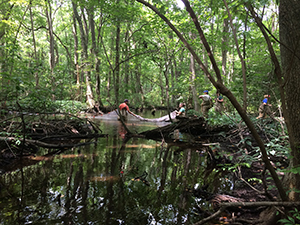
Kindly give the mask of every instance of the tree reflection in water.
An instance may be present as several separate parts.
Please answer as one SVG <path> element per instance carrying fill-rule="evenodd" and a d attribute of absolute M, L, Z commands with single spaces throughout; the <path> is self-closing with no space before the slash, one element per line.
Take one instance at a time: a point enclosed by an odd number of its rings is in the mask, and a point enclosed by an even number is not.
<path fill-rule="evenodd" d="M 3 174 L 0 178 L 0 224 L 7 224 L 132 224 L 192 224 L 200 219 L 199 215 L 193 212 L 197 205 L 207 209 L 211 206 L 204 199 L 195 198 L 190 190 L 197 186 L 208 184 L 217 179 L 212 172 L 204 182 L 204 173 L 206 165 L 206 157 L 202 156 L 197 149 L 184 149 L 183 147 L 169 146 L 156 141 L 133 138 L 128 140 L 123 136 L 118 123 L 112 122 L 101 124 L 103 132 L 111 131 L 109 138 L 98 139 L 94 145 L 84 146 L 79 149 L 71 149 L 58 156 L 46 160 L 40 159 L 35 164 L 23 167 L 19 170 Z M 218 183 L 224 188 L 231 184 Z M 217 186 L 210 189 L 218 190 Z"/>

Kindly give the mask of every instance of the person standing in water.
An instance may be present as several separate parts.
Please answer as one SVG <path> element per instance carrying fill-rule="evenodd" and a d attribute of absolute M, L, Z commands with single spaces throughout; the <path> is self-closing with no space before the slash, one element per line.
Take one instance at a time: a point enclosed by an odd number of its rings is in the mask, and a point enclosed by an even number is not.
<path fill-rule="evenodd" d="M 129 105 L 128 107 L 129 100 L 127 99 L 125 99 L 124 102 L 119 105 L 119 111 L 120 115 L 119 114 L 118 120 L 120 120 L 120 117 L 125 121 L 127 121 L 128 117 L 128 113 L 134 116 L 135 116 L 135 114 L 129 110 Z"/>

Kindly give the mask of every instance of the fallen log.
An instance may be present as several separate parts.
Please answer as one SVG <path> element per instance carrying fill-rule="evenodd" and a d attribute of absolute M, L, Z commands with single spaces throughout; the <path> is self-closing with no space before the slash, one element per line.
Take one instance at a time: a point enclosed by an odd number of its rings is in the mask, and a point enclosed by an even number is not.
<path fill-rule="evenodd" d="M 207 132 L 206 126 L 206 122 L 204 118 L 200 117 L 201 118 L 192 119 L 180 120 L 177 122 L 163 127 L 159 127 L 155 129 L 147 131 L 138 134 L 145 136 L 145 137 L 150 139 L 157 138 L 162 138 L 167 139 L 165 138 L 170 138 L 170 134 L 176 130 L 178 130 L 181 132 L 193 134 L 202 134 L 206 132 Z"/>
<path fill-rule="evenodd" d="M 11 137 L 0 137 L 0 141 L 10 142 L 15 141 L 20 141 L 21 143 L 24 142 L 29 144 L 34 145 L 38 147 L 49 148 L 67 148 L 76 146 L 76 143 L 70 144 L 65 144 L 63 141 L 72 139 L 89 139 L 101 137 L 107 137 L 107 135 L 105 134 L 90 134 L 88 135 L 73 135 L 66 137 L 61 137 L 60 140 L 58 140 L 58 137 L 56 137 L 56 141 L 61 141 L 63 142 L 61 142 L 56 144 L 50 143 L 45 142 L 47 141 L 34 140 L 30 139 L 26 139 Z M 52 138 L 50 137 L 46 138 L 49 140 Z"/>
<path fill-rule="evenodd" d="M 135 114 L 134 116 L 138 119 L 142 121 L 153 122 L 169 122 L 176 119 L 177 114 L 176 111 L 172 111 L 174 112 L 170 112 L 169 114 L 159 118 L 150 119 L 141 117 L 141 116 Z"/>

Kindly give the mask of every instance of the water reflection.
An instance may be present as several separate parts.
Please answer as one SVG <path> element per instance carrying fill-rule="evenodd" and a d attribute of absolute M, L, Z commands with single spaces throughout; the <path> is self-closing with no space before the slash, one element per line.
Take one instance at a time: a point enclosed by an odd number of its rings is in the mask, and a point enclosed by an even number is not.
<path fill-rule="evenodd" d="M 206 160 L 196 149 L 184 149 L 174 146 L 170 147 L 154 141 L 134 138 L 129 140 L 124 139 L 119 121 L 94 120 L 99 123 L 104 133 L 110 133 L 109 137 L 98 139 L 94 145 L 89 145 L 67 151 L 60 155 L 53 157 L 37 157 L 31 158 L 38 162 L 30 166 L 22 167 L 20 170 L 4 174 L 0 178 L 0 224 L 119 224 L 192 224 L 201 219 L 193 210 L 197 204 L 208 208 L 211 207 L 203 200 L 195 199 L 190 191 L 196 185 L 202 186 L 213 181 L 216 177 L 207 177 L 204 182 L 204 175 Z M 149 125 L 155 128 L 158 124 L 147 124 L 147 127 L 142 127 L 140 123 L 128 123 L 130 129 L 149 129 Z"/>

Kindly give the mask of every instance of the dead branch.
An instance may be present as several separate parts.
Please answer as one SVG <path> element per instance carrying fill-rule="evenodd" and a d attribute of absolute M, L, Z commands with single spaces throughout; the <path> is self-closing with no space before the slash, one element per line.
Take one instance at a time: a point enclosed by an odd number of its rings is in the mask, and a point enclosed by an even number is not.
<path fill-rule="evenodd" d="M 203 219 L 199 221 L 192 225 L 199 225 L 204 224 L 209 221 L 215 218 L 221 214 L 226 208 L 227 207 L 221 207 L 219 210 L 210 216 Z"/>
<path fill-rule="evenodd" d="M 300 204 L 300 202 L 273 202 L 266 201 L 262 202 L 231 202 L 221 203 L 219 204 L 220 206 L 219 210 L 210 216 L 203 219 L 199 221 L 192 225 L 200 225 L 205 223 L 215 218 L 223 212 L 226 208 L 231 207 L 250 207 L 269 206 L 282 206 L 286 207 L 299 206 Z"/>
<path fill-rule="evenodd" d="M 268 206 L 279 206 L 290 207 L 299 206 L 300 204 L 300 202 L 279 202 L 267 201 L 264 201 L 260 202 L 232 202 L 220 203 L 220 206 L 223 207 L 251 207 Z"/>
<path fill-rule="evenodd" d="M 57 144 L 52 144 L 45 142 L 37 140 L 25 139 L 24 139 L 20 141 L 23 143 L 23 142 L 40 147 L 49 148 L 64 148 L 78 146 L 75 144 L 65 144 L 61 143 Z M 73 135 L 72 138 L 70 136 L 69 139 L 89 139 L 97 137 L 105 137 L 108 135 L 102 134 L 93 134 L 95 135 L 89 134 L 91 135 Z M 7 142 L 7 141 L 11 142 L 18 141 L 20 140 L 19 138 L 11 137 L 0 137 L 0 141 L 4 141 Z"/>

